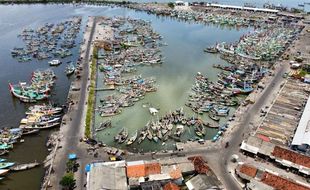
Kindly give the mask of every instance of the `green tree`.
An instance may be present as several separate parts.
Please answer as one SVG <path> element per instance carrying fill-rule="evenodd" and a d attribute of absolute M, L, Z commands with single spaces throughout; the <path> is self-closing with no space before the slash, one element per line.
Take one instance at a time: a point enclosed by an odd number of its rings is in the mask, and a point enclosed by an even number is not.
<path fill-rule="evenodd" d="M 67 170 L 67 172 L 74 172 L 75 164 L 76 164 L 74 160 L 68 160 L 66 164 Z"/>
<path fill-rule="evenodd" d="M 73 190 L 75 186 L 75 181 L 74 176 L 72 172 L 68 172 L 70 173 L 66 173 L 62 178 L 60 182 L 60 184 L 63 188 L 61 189 L 68 190 Z"/>
<path fill-rule="evenodd" d="M 173 2 L 169 2 L 168 5 L 171 9 L 173 9 L 175 5 L 174 4 Z"/>

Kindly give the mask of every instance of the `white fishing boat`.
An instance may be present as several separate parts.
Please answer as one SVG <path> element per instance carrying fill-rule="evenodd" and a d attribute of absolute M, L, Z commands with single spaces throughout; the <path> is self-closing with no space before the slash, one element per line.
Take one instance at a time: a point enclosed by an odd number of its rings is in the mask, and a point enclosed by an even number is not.
<path fill-rule="evenodd" d="M 59 60 L 53 60 L 48 62 L 50 66 L 57 66 L 61 64 L 61 61 Z"/>

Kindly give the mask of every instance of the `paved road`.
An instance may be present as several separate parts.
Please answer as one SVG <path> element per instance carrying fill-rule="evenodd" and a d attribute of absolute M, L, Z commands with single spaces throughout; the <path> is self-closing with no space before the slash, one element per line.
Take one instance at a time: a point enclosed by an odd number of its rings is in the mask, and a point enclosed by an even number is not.
<path fill-rule="evenodd" d="M 232 154 L 238 153 L 239 149 L 239 145 L 242 141 L 244 139 L 243 134 L 248 134 L 252 129 L 249 128 L 250 124 L 254 119 L 254 117 L 260 114 L 260 110 L 266 105 L 268 99 L 272 94 L 274 88 L 279 87 L 284 80 L 282 76 L 288 69 L 288 65 L 284 65 L 277 71 L 271 80 L 270 85 L 267 86 L 260 97 L 248 110 L 244 116 L 244 118 L 241 122 L 239 128 L 232 134 L 232 138 L 229 143 L 231 145 L 227 149 L 223 149 L 216 153 L 206 154 L 206 157 L 212 168 L 214 168 L 214 171 L 217 175 L 222 181 L 227 189 L 236 190 L 241 188 L 240 186 L 232 176 L 227 169 L 226 164 L 230 162 L 230 158 Z"/>
<path fill-rule="evenodd" d="M 83 74 L 81 78 L 80 98 L 77 104 L 75 106 L 78 108 L 74 108 L 70 114 L 72 121 L 65 127 L 69 127 L 67 132 L 65 135 L 66 140 L 66 144 L 60 154 L 56 155 L 62 161 L 56 164 L 55 164 L 54 168 L 55 172 L 55 176 L 57 180 L 57 184 L 53 184 L 55 189 L 60 189 L 60 187 L 57 188 L 58 182 L 62 177 L 65 172 L 66 167 L 67 155 L 71 153 L 76 153 L 79 157 L 83 157 L 83 154 L 85 154 L 85 150 L 84 150 L 79 146 L 79 139 L 82 137 L 81 134 L 85 125 L 83 121 L 83 111 L 85 108 L 84 101 L 85 103 L 87 92 L 87 86 L 89 70 L 89 58 L 91 46 L 91 42 L 95 31 L 94 29 L 95 27 L 96 19 L 95 17 L 93 24 L 91 27 L 90 40 L 86 41 L 87 45 L 85 56 L 83 60 Z M 81 180 L 77 180 L 77 184 L 78 188 L 83 186 L 83 172 L 78 172 L 82 177 L 76 178 Z"/>

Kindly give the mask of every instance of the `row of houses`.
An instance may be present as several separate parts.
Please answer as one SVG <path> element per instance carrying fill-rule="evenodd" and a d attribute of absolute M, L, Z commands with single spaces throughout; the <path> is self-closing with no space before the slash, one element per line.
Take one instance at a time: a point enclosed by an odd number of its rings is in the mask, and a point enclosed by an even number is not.
<path fill-rule="evenodd" d="M 287 148 L 282 147 L 254 136 L 250 136 L 247 140 L 243 141 L 240 147 L 240 149 L 250 155 L 257 156 L 262 158 L 267 159 L 276 163 L 282 167 L 290 169 L 297 172 L 298 173 L 305 176 L 310 176 L 310 157 L 299 153 Z"/>
<path fill-rule="evenodd" d="M 151 190 L 180 190 L 183 186 L 190 190 L 195 190 L 202 189 L 206 190 L 217 189 L 222 189 L 222 185 L 204 160 L 200 157 L 192 157 L 188 158 L 184 157 L 177 157 L 168 159 L 145 161 L 146 160 L 134 161 L 100 162 L 89 164 L 87 172 L 87 189 L 90 190 L 113 189 L 124 190 L 132 189 Z"/>
<path fill-rule="evenodd" d="M 239 163 L 235 171 L 236 175 L 244 181 L 246 185 L 246 188 L 250 190 L 280 190 L 278 189 L 285 190 L 308 190 L 310 187 L 310 185 L 296 180 L 291 179 L 285 176 L 273 171 L 266 169 L 262 168 L 258 168 L 252 165 L 247 164 L 243 163 Z"/>

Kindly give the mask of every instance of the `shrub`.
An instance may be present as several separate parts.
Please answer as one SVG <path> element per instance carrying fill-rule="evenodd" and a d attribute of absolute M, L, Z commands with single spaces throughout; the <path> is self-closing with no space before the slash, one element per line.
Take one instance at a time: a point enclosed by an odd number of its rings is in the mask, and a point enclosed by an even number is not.
<path fill-rule="evenodd" d="M 75 186 L 75 181 L 74 176 L 72 172 L 68 172 L 70 173 L 66 173 L 62 178 L 60 182 L 60 184 L 63 188 L 61 189 L 68 190 L 73 190 Z"/>

